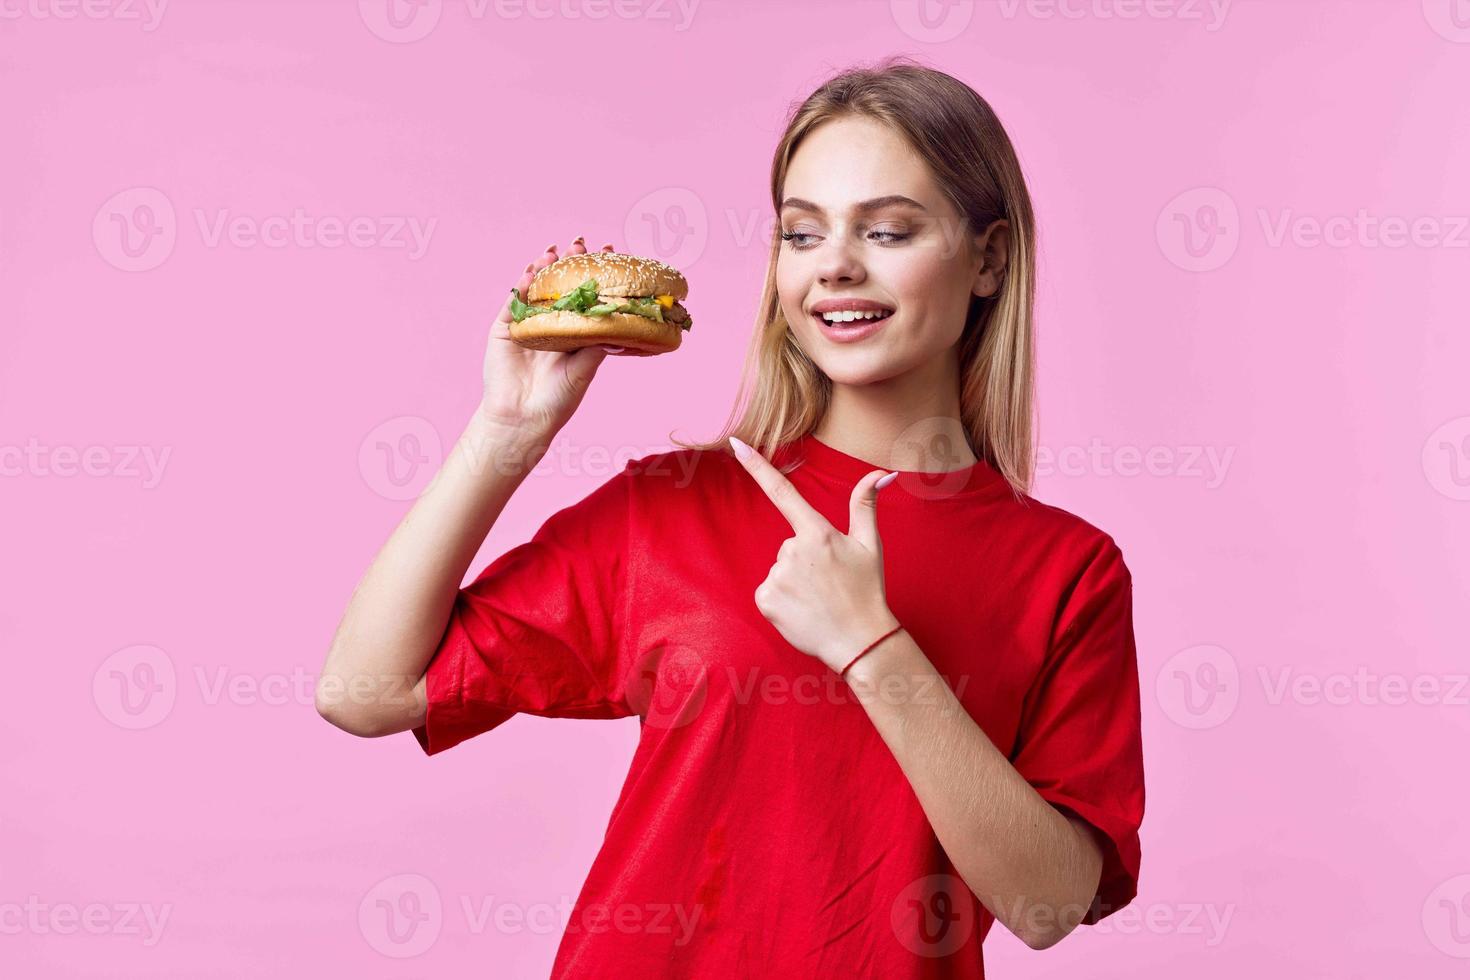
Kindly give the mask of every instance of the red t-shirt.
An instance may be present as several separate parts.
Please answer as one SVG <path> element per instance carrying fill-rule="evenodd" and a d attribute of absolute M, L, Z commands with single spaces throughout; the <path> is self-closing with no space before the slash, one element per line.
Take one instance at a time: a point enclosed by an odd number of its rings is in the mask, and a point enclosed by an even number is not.
<path fill-rule="evenodd" d="M 633 460 L 584 499 L 551 515 L 529 542 L 508 550 L 461 591 L 427 675 L 428 716 L 414 732 L 425 752 L 434 755 L 521 713 L 570 718 L 640 717 L 640 740 L 605 835 L 559 944 L 552 977 L 984 977 L 981 944 L 994 919 L 956 874 L 905 776 L 853 690 L 824 664 L 792 647 L 757 609 L 753 595 L 792 529 L 742 465 L 728 453 L 679 450 Z M 984 461 L 948 474 L 905 473 L 878 494 L 888 605 L 979 726 L 1043 798 L 1100 829 L 1106 860 L 1089 925 L 1136 896 L 1144 792 L 1130 574 L 1113 538 L 1072 514 L 1013 493 L 997 469 Z M 787 478 L 840 532 L 847 529 L 851 488 L 875 467 L 806 435 L 771 454 L 775 465 L 806 457 Z"/>

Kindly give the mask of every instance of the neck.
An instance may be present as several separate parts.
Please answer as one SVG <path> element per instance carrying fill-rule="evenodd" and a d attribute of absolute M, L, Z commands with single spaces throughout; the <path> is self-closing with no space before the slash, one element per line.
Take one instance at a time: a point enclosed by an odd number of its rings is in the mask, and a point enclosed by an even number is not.
<path fill-rule="evenodd" d="M 953 347 L 945 355 L 904 374 L 870 384 L 852 385 L 833 383 L 828 410 L 813 430 L 814 437 L 832 448 L 889 469 L 925 472 L 947 472 L 977 463 L 960 416 L 958 359 Z"/>

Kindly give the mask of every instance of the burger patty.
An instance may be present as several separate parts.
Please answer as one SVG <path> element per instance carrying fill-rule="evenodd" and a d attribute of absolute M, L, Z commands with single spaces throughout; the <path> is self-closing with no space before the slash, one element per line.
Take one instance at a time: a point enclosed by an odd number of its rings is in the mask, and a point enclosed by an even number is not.
<path fill-rule="evenodd" d="M 663 310 L 662 315 L 665 320 L 678 324 L 689 322 L 690 316 L 680 303 L 674 302 L 670 307 Z M 633 299 L 637 299 L 648 302 L 653 297 L 620 297 L 599 295 L 597 298 L 600 303 L 623 303 Z"/>
<path fill-rule="evenodd" d="M 686 309 L 678 302 L 674 302 L 669 308 L 663 309 L 662 314 L 664 320 L 680 325 L 690 322 L 690 316 Z M 635 299 L 643 301 L 651 301 L 653 297 L 630 297 L 598 295 L 596 300 L 600 303 L 622 304 Z M 546 298 L 532 301 L 532 305 L 549 306 L 553 300 Z"/>

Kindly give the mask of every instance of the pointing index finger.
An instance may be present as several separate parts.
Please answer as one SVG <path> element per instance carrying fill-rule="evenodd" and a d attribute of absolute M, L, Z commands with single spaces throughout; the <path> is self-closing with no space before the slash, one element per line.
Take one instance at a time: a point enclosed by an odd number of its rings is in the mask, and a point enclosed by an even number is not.
<path fill-rule="evenodd" d="M 732 435 L 729 440 L 737 458 L 753 476 L 758 484 L 796 532 L 818 533 L 835 530 L 831 524 L 803 498 L 790 480 L 759 453 Z"/>

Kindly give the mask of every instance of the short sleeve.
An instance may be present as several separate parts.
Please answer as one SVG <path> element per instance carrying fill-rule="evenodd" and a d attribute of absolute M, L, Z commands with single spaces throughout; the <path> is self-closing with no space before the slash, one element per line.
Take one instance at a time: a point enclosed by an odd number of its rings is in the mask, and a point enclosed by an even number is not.
<path fill-rule="evenodd" d="M 1129 903 L 1136 896 L 1141 855 L 1138 831 L 1143 817 L 1144 799 L 1140 696 L 1133 621 L 1131 575 L 1116 544 L 1106 535 L 1060 600 L 1049 655 L 1027 695 L 1012 764 L 1048 803 L 1082 818 L 1099 831 L 1104 860 L 1097 894 L 1081 923 L 1091 925 Z"/>
<path fill-rule="evenodd" d="M 580 501 L 553 513 L 530 539 L 498 557 L 456 595 L 443 636 L 426 670 L 426 717 L 413 731 L 425 753 L 432 755 L 500 725 L 517 712 L 560 718 L 617 718 L 634 714 L 624 695 L 630 608 L 628 561 L 631 482 L 635 472 L 632 462 Z"/>

